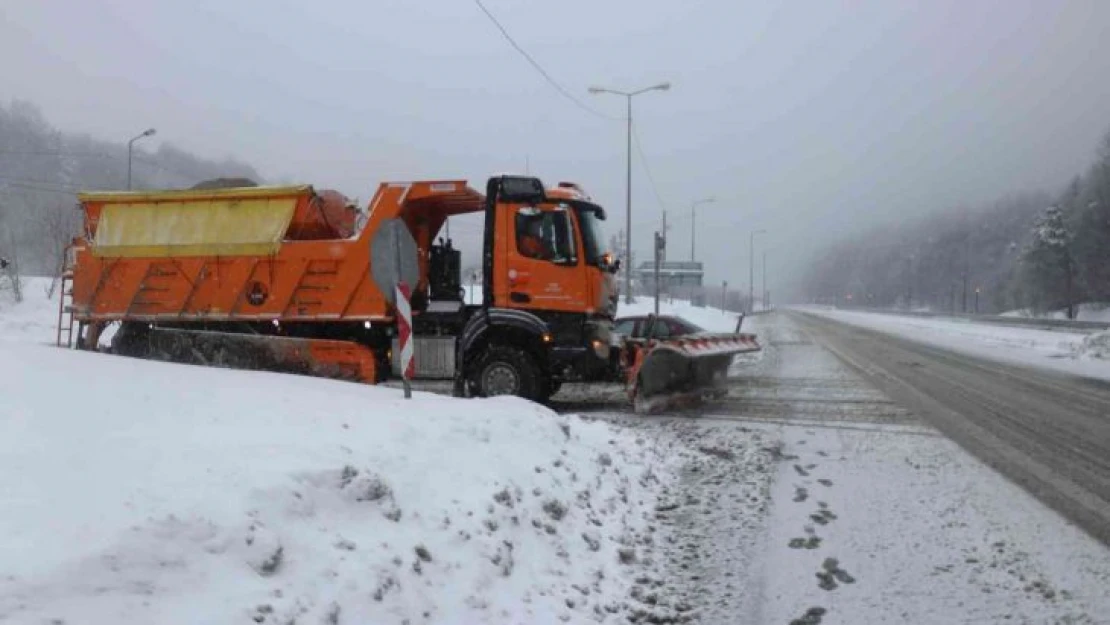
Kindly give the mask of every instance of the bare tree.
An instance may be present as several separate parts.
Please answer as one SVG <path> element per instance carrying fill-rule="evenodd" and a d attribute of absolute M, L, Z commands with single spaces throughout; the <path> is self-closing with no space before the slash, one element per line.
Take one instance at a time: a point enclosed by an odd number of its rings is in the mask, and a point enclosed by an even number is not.
<path fill-rule="evenodd" d="M 50 287 L 47 292 L 48 297 L 52 298 L 61 275 L 65 269 L 64 264 L 66 256 L 66 251 L 74 236 L 78 233 L 81 226 L 80 214 L 73 205 L 55 204 L 37 213 L 34 225 L 37 234 L 36 240 L 40 246 L 39 255 L 46 260 L 54 270 Z"/>
<path fill-rule="evenodd" d="M 9 228 L 0 231 L 5 236 L 0 236 L 0 242 L 6 242 L 1 247 L 5 249 L 0 265 L 0 290 L 8 289 L 12 291 L 14 299 L 17 303 L 22 301 L 22 279 L 20 275 L 18 243 L 13 231 Z"/>

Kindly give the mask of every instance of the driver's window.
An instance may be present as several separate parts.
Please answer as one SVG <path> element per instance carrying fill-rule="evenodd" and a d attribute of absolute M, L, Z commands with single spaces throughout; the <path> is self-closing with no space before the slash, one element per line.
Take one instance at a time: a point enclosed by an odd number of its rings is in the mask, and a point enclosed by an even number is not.
<path fill-rule="evenodd" d="M 561 210 L 553 211 L 541 211 L 533 207 L 523 207 L 517 213 L 515 219 L 517 250 L 524 257 L 547 261 L 559 264 L 572 264 L 576 262 L 573 230 L 568 211 Z"/>

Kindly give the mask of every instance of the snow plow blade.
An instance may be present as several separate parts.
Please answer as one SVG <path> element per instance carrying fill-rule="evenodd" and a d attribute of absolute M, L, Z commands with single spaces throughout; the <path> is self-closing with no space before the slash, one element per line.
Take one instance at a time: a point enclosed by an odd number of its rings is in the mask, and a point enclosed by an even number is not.
<path fill-rule="evenodd" d="M 663 340 L 647 340 L 637 347 L 633 366 L 629 372 L 629 394 L 637 412 L 654 412 L 664 409 L 695 405 L 707 395 L 719 395 L 724 393 L 723 387 L 734 355 L 755 352 L 761 349 L 754 334 L 715 334 Z"/>
<path fill-rule="evenodd" d="M 112 341 L 112 352 L 117 354 L 171 362 L 228 368 L 289 373 L 369 383 L 376 383 L 376 364 L 373 352 L 367 347 L 350 341 L 255 335 L 158 327 L 150 328 L 144 324 L 130 323 L 122 326 Z"/>

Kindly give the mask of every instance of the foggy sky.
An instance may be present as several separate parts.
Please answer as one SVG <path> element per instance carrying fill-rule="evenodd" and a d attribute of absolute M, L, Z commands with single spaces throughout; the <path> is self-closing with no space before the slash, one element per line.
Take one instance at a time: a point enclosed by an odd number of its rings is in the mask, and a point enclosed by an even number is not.
<path fill-rule="evenodd" d="M 1110 2 L 1025 0 L 897 2 L 606 2 L 575 0 L 486 0 L 485 4 L 521 44 L 563 85 L 606 116 L 623 116 L 623 99 L 585 93 L 590 84 L 631 90 L 667 79 L 674 89 L 636 97 L 633 119 L 671 225 L 669 258 L 689 258 L 689 202 L 714 195 L 718 203 L 699 207 L 699 256 L 710 263 L 708 281 L 747 286 L 749 230 L 767 228 L 772 292 L 784 293 L 819 242 L 877 223 L 944 208 L 981 203 L 1013 191 L 1057 188 L 1088 164 L 1099 135 L 1110 126 Z M 593 116 L 560 96 L 513 50 L 471 0 L 296 2 L 292 0 L 206 0 L 178 3 L 137 0 L 6 0 L 0 8 L 0 98 L 32 100 L 59 127 L 121 142 L 152 125 L 162 140 L 215 159 L 230 155 L 253 164 L 271 181 L 295 181 L 335 188 L 366 203 L 379 181 L 463 177 L 480 190 L 491 173 L 529 170 L 549 183 L 577 180 L 610 211 L 609 233 L 624 226 L 625 124 Z M 644 259 L 662 208 L 636 155 L 633 176 L 634 244 Z M 453 232 L 467 246 L 475 224 L 458 224 Z"/>

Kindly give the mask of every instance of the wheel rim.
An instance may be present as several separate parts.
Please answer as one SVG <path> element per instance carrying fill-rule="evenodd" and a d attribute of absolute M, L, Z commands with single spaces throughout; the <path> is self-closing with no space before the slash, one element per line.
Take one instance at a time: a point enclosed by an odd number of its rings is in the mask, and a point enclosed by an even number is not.
<path fill-rule="evenodd" d="M 486 368 L 483 377 L 483 387 L 487 396 L 510 395 L 517 394 L 520 386 L 520 379 L 518 374 L 514 368 L 504 363 L 496 363 Z"/>

